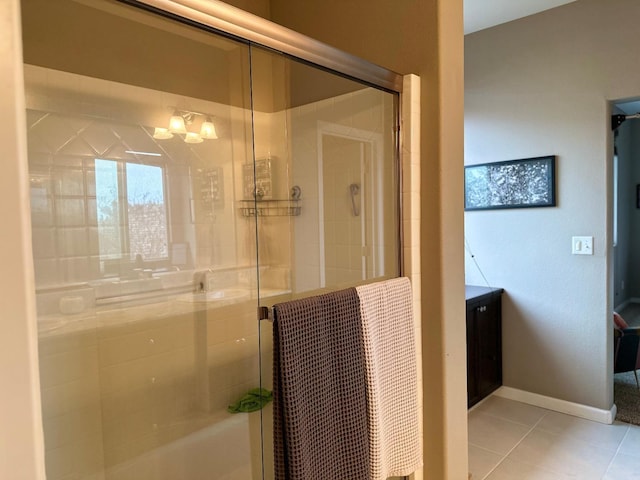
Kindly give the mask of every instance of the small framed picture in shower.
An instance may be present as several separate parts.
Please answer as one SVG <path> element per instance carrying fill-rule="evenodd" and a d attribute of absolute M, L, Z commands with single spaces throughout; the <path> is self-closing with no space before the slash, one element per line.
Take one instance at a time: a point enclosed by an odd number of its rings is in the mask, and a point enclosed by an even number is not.
<path fill-rule="evenodd" d="M 556 156 L 551 156 L 539 157 L 465 166 L 465 211 L 477 210 L 544 207 L 556 207 Z"/>

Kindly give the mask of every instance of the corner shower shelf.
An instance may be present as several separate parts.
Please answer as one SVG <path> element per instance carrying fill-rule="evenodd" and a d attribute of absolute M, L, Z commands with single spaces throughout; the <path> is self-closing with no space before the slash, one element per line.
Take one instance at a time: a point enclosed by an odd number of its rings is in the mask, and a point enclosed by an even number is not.
<path fill-rule="evenodd" d="M 279 200 L 277 199 L 268 200 L 240 200 L 240 209 L 242 216 L 246 217 L 265 216 L 299 216 L 301 212 L 300 200 L 288 199 Z"/>

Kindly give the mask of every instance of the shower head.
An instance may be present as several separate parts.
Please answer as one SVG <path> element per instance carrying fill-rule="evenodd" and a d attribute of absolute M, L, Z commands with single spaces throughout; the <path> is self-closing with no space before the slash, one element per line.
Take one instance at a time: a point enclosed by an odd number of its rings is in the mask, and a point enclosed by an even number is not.
<path fill-rule="evenodd" d="M 356 195 L 358 195 L 360 191 L 360 185 L 355 183 L 353 183 L 349 185 L 350 197 L 351 197 L 352 209 L 353 213 L 356 217 L 360 215 L 360 209 L 359 205 L 356 204 L 356 198 L 355 200 Z"/>

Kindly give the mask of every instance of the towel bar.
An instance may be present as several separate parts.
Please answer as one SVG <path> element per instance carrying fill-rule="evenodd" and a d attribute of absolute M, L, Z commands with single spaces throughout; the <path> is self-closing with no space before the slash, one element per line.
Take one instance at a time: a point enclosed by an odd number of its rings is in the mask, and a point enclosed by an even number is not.
<path fill-rule="evenodd" d="M 273 322 L 274 318 L 273 311 L 273 307 L 259 306 L 258 309 L 258 320 L 262 321 L 263 320 L 267 320 L 271 322 Z"/>

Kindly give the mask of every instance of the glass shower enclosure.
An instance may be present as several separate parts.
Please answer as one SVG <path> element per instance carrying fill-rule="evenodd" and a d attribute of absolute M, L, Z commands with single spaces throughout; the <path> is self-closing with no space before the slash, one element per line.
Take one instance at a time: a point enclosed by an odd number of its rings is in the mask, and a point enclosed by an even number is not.
<path fill-rule="evenodd" d="M 398 94 L 336 73 L 255 43 L 121 2 L 109 0 L 31 0 L 22 4 L 31 212 L 37 304 L 41 389 L 48 480 L 87 479 L 273 479 L 271 405 L 271 323 L 258 320 L 257 307 L 400 275 L 398 136 Z"/>

